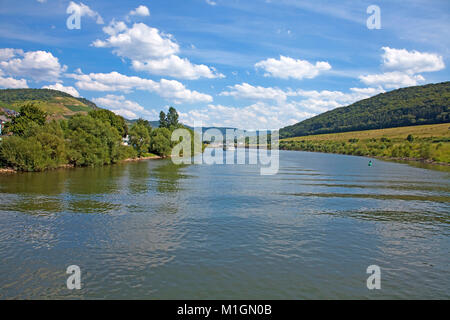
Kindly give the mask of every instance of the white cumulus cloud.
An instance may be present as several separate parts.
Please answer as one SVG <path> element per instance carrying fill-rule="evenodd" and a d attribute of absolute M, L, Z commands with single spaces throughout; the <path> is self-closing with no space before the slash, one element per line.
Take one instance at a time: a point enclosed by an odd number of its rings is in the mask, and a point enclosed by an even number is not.
<path fill-rule="evenodd" d="M 3 77 L 0 69 L 0 88 L 14 88 L 12 89 L 21 88 L 28 88 L 28 85 L 26 80 L 24 79 L 15 79 L 11 77 Z"/>
<path fill-rule="evenodd" d="M 260 100 L 274 100 L 274 104 L 269 101 L 258 101 L 250 105 L 240 108 L 232 106 L 216 105 L 211 104 L 204 108 L 194 109 L 187 112 L 181 112 L 180 117 L 183 122 L 193 126 L 195 122 L 201 121 L 204 126 L 210 126 L 233 127 L 250 130 L 263 129 L 277 129 L 289 125 L 294 124 L 305 119 L 335 108 L 347 105 L 385 91 L 381 88 L 352 88 L 347 92 L 322 90 L 324 91 L 308 90 L 283 90 L 276 88 L 255 87 L 244 83 L 244 84 L 230 87 L 232 90 L 224 94 L 242 98 L 243 97 Z M 291 100 L 284 99 L 288 96 Z M 295 96 L 298 100 L 294 101 Z"/>
<path fill-rule="evenodd" d="M 129 15 L 144 16 L 150 16 L 150 12 L 148 8 L 149 7 L 143 6 L 145 5 L 141 5 L 135 9 L 131 11 L 130 11 Z"/>
<path fill-rule="evenodd" d="M 420 75 L 411 75 L 406 73 L 395 71 L 397 72 L 388 72 L 380 74 L 375 74 L 363 75 L 358 78 L 367 85 L 374 86 L 381 86 L 385 88 L 389 88 L 393 89 L 407 86 L 413 86 L 417 85 L 421 82 L 425 81 L 424 77 Z"/>
<path fill-rule="evenodd" d="M 232 96 L 239 99 L 266 100 L 271 100 L 276 101 L 280 105 L 289 98 L 298 97 L 303 100 L 300 102 L 295 102 L 291 101 L 290 103 L 300 103 L 304 108 L 318 112 L 323 112 L 338 107 L 350 104 L 356 101 L 366 98 L 385 91 L 381 87 L 375 88 L 351 88 L 350 92 L 346 93 L 339 91 L 327 91 L 329 90 L 317 91 L 313 90 L 307 91 L 301 89 L 295 90 L 289 89 L 283 90 L 278 88 L 255 86 L 253 86 L 247 83 L 237 84 L 233 86 L 229 86 L 230 91 L 225 91 L 220 93 L 221 96 Z"/>
<path fill-rule="evenodd" d="M 41 87 L 44 89 L 51 89 L 56 90 L 67 93 L 75 97 L 80 97 L 80 95 L 79 93 L 74 87 L 70 86 L 64 86 L 60 83 L 56 83 L 53 85 L 48 85 Z"/>
<path fill-rule="evenodd" d="M 203 126 L 235 127 L 240 129 L 253 130 L 275 129 L 296 123 L 302 120 L 315 115 L 315 113 L 306 111 L 302 111 L 299 107 L 292 103 L 287 103 L 282 106 L 274 105 L 263 102 L 258 102 L 242 108 L 230 106 L 216 105 L 211 104 L 204 108 L 191 110 L 187 112 L 180 112 L 180 119 L 182 122 L 192 126 L 201 120 Z"/>
<path fill-rule="evenodd" d="M 117 95 L 109 94 L 105 96 L 98 98 L 94 98 L 93 101 L 99 106 L 108 109 L 117 114 L 129 119 L 135 119 L 140 117 L 154 120 L 158 117 L 158 113 L 154 110 L 147 110 L 136 102 L 127 99 L 122 95 Z"/>
<path fill-rule="evenodd" d="M 196 65 L 191 63 L 188 59 L 179 57 L 175 55 L 169 55 L 171 56 L 159 59 L 149 60 L 141 62 L 136 60 L 132 62 L 133 69 L 137 71 L 146 71 L 151 74 L 162 75 L 185 79 L 194 80 L 202 77 L 207 78 L 225 77 L 221 74 L 217 74 L 214 69 L 204 65 Z"/>
<path fill-rule="evenodd" d="M 247 83 L 243 83 L 241 84 L 237 84 L 233 86 L 229 86 L 230 91 L 224 91 L 219 94 L 225 96 L 231 96 L 237 98 L 251 99 L 258 100 L 266 100 L 285 101 L 288 96 L 295 95 L 295 93 L 291 91 L 284 91 L 278 88 L 266 87 L 258 86 L 254 86 Z"/>
<path fill-rule="evenodd" d="M 103 41 L 101 40 L 97 40 L 92 44 L 96 47 L 109 47 L 114 48 L 113 52 L 119 56 L 128 58 L 132 60 L 138 60 L 138 61 L 164 57 L 179 52 L 179 45 L 172 40 L 172 36 L 160 33 L 158 29 L 150 27 L 143 23 L 136 23 L 129 29 L 124 22 L 119 21 L 119 22 L 114 21 L 102 30 L 109 35 L 109 38 Z"/>
<path fill-rule="evenodd" d="M 442 57 L 434 53 L 420 52 L 415 50 L 411 51 L 404 49 L 397 49 L 388 47 L 384 47 L 381 49 L 385 52 L 382 55 L 383 62 L 382 67 L 387 71 L 383 73 L 362 75 L 358 78 L 367 85 L 374 86 L 381 86 L 385 88 L 394 89 L 407 86 L 412 86 L 421 84 L 425 81 L 425 77 L 418 73 L 439 71 L 445 68 L 445 65 Z"/>
<path fill-rule="evenodd" d="M 178 104 L 183 103 L 210 102 L 214 99 L 209 95 L 187 89 L 183 84 L 175 80 L 162 79 L 158 82 L 150 79 L 146 79 L 135 76 L 127 76 L 114 71 L 109 73 L 72 74 L 66 75 L 78 81 L 74 84 L 80 89 L 94 91 L 115 91 L 130 92 L 134 90 L 144 90 L 155 93 L 164 98 Z"/>
<path fill-rule="evenodd" d="M 0 48 L 0 62 L 3 61 L 9 60 L 11 58 L 17 55 L 23 55 L 23 50 L 19 49 L 7 48 Z"/>
<path fill-rule="evenodd" d="M 203 65 L 192 64 L 187 58 L 181 58 L 177 55 L 180 51 L 179 45 L 175 41 L 172 35 L 163 33 L 156 28 L 150 27 L 143 23 L 135 23 L 132 27 L 128 27 L 123 21 L 113 21 L 102 30 L 109 36 L 106 40 L 97 39 L 92 45 L 101 48 L 113 48 L 113 53 L 121 57 L 130 59 L 133 67 L 136 71 L 145 71 L 152 74 L 167 76 L 184 79 L 214 78 L 223 77 L 223 75 L 216 72 L 214 68 Z"/>
<path fill-rule="evenodd" d="M 259 69 L 263 69 L 266 73 L 263 75 L 284 79 L 292 78 L 300 80 L 304 78 L 310 79 L 318 76 L 321 72 L 326 71 L 331 69 L 331 65 L 327 62 L 323 61 L 319 61 L 313 64 L 305 60 L 295 59 L 281 55 L 279 60 L 272 58 L 265 60 L 259 62 L 255 64 L 255 68 Z"/>
<path fill-rule="evenodd" d="M 411 74 L 438 71 L 444 69 L 445 65 L 442 56 L 432 53 L 420 52 L 415 50 L 411 51 L 407 51 L 406 49 L 396 49 L 387 47 L 383 47 L 384 53 L 382 56 L 383 60 L 383 66 L 391 70 L 402 71 Z"/>
<path fill-rule="evenodd" d="M 23 52 L 23 50 L 17 49 L 0 49 L 0 69 L 6 74 L 15 77 L 23 77 L 30 78 L 37 81 L 58 81 L 62 73 L 66 71 L 67 67 L 60 64 L 58 58 L 54 57 L 51 52 L 41 51 L 35 51 Z"/>

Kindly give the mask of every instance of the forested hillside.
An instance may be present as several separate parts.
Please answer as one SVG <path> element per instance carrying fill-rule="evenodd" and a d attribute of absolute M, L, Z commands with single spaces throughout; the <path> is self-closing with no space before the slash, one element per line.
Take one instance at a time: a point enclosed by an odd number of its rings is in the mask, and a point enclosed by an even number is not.
<path fill-rule="evenodd" d="M 380 94 L 364 100 L 359 101 L 349 106 L 337 108 L 306 120 L 291 126 L 280 129 L 280 137 L 283 138 L 329 133 L 376 129 L 416 125 L 443 123 L 450 122 L 450 116 L 449 112 L 450 104 L 450 82 L 442 82 L 444 83 L 433 84 L 403 88 Z"/>

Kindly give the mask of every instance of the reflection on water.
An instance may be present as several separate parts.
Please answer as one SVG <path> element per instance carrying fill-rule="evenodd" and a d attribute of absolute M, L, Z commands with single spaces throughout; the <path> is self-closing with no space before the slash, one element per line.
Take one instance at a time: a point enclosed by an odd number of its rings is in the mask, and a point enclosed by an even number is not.
<path fill-rule="evenodd" d="M 391 162 L 375 161 L 372 167 L 367 166 L 367 159 L 362 157 L 283 151 L 280 155 L 280 172 L 273 176 L 259 176 L 259 167 L 252 165 L 202 165 L 176 166 L 168 160 L 154 160 L 95 168 L 60 170 L 43 173 L 31 173 L 0 176 L 0 298 L 210 298 L 287 298 L 449 298 L 450 202 L 450 174 Z M 78 264 L 82 271 L 83 290 L 70 292 L 65 286 L 67 265 Z M 365 285 L 367 265 L 378 264 L 382 269 L 382 291 L 368 291 Z"/>

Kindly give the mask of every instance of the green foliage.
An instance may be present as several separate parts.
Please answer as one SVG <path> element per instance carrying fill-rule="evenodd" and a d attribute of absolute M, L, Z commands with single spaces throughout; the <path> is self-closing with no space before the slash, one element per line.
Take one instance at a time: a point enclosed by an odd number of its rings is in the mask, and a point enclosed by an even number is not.
<path fill-rule="evenodd" d="M 171 141 L 171 134 L 174 129 L 183 126 L 178 123 L 178 115 L 174 116 L 177 110 L 173 109 L 169 112 L 171 126 L 152 130 L 150 122 L 142 119 L 137 120 L 130 129 L 130 146 L 122 145 L 122 137 L 128 130 L 126 123 L 123 118 L 107 110 L 93 110 L 87 115 L 77 114 L 68 120 L 52 121 L 46 121 L 46 114 L 33 104 L 27 104 L 21 107 L 20 115 L 15 118 L 11 124 L 10 129 L 13 135 L 5 138 L 0 144 L 0 166 L 9 167 L 23 171 L 40 171 L 60 167 L 65 165 L 82 166 L 91 166 L 112 164 L 124 159 L 146 156 L 153 154 L 165 157 L 170 155 L 173 145 Z M 190 130 L 192 137 L 194 133 Z"/>
<path fill-rule="evenodd" d="M 25 105 L 20 108 L 20 113 L 18 116 L 14 117 L 11 123 L 8 123 L 6 130 L 7 132 L 11 132 L 19 136 L 23 136 L 31 126 L 40 126 L 44 125 L 46 118 L 46 113 L 41 110 L 33 104 L 30 103 Z"/>
<path fill-rule="evenodd" d="M 28 132 L 28 136 L 13 136 L 6 138 L 4 142 L 0 145 L 0 160 L 4 166 L 11 167 L 23 171 L 39 171 L 56 168 L 66 163 L 67 161 L 66 144 L 64 138 L 64 134 L 58 122 L 53 121 L 42 126 L 33 126 Z"/>
<path fill-rule="evenodd" d="M 162 157 L 166 157 L 170 155 L 172 147 L 171 138 L 171 131 L 167 128 L 163 127 L 161 128 L 156 128 L 156 129 L 152 131 L 150 147 L 150 152 L 151 152 L 158 155 Z"/>
<path fill-rule="evenodd" d="M 406 139 L 407 141 L 412 142 L 414 141 L 414 137 L 410 134 L 409 134 Z"/>
<path fill-rule="evenodd" d="M 90 116 L 95 119 L 99 119 L 100 120 L 108 123 L 117 130 L 122 137 L 126 137 L 128 133 L 128 127 L 126 123 L 124 118 L 118 115 L 117 115 L 110 111 L 105 109 L 97 109 L 89 112 L 89 116 Z"/>
<path fill-rule="evenodd" d="M 178 121 L 179 116 L 178 113 L 175 108 L 171 107 L 170 107 L 167 116 L 162 110 L 160 113 L 160 127 L 163 128 L 168 128 L 172 130 L 172 131 L 180 125 Z"/>
<path fill-rule="evenodd" d="M 107 122 L 87 116 L 81 115 L 76 115 L 69 120 L 68 125 L 69 132 L 68 136 L 69 142 L 69 163 L 79 166 L 91 166 L 115 163 L 120 160 L 119 147 L 121 143 L 121 137 L 118 131 Z"/>
<path fill-rule="evenodd" d="M 129 159 L 133 159 L 138 157 L 137 151 L 132 147 L 130 146 L 120 145 L 118 149 L 118 154 L 117 152 L 118 159 L 122 160 Z"/>
<path fill-rule="evenodd" d="M 140 119 L 141 121 L 136 122 L 130 129 L 129 137 L 129 141 L 131 145 L 135 148 L 139 157 L 141 157 L 149 151 L 150 145 L 150 141 L 151 127 L 147 121 Z"/>
<path fill-rule="evenodd" d="M 159 127 L 162 128 L 167 128 L 168 126 L 166 115 L 163 111 L 160 112 Z"/>
<path fill-rule="evenodd" d="M 143 125 L 144 126 L 147 128 L 149 134 L 151 134 L 152 128 L 150 121 L 142 119 L 143 118 L 139 118 L 135 123 L 139 125 Z"/>
<path fill-rule="evenodd" d="M 39 141 L 34 137 L 28 139 L 18 136 L 13 136 L 6 139 L 0 146 L 0 158 L 3 166 L 11 167 L 17 170 L 28 171 L 41 171 L 46 169 L 46 155 Z"/>
<path fill-rule="evenodd" d="M 399 138 L 387 141 L 385 138 L 375 139 L 371 139 L 361 140 L 357 142 L 347 142 L 332 140 L 284 140 L 280 141 L 280 149 L 285 150 L 295 150 L 334 153 L 363 156 L 369 156 L 393 158 L 410 159 L 431 160 L 446 163 L 450 163 L 450 142 L 437 142 L 430 138 L 415 139 L 414 141 L 409 141 L 403 138 Z"/>
<path fill-rule="evenodd" d="M 171 107 L 170 106 L 167 116 L 167 124 L 169 128 L 174 128 L 178 126 L 178 119 L 179 117 L 177 112 L 175 108 Z"/>
<path fill-rule="evenodd" d="M 280 138 L 303 136 L 319 134 L 397 127 L 414 125 L 442 123 L 450 122 L 450 82 L 444 82 L 442 83 L 404 88 L 377 95 L 368 99 L 359 101 L 349 106 L 335 109 L 305 120 L 297 124 L 280 129 Z"/>

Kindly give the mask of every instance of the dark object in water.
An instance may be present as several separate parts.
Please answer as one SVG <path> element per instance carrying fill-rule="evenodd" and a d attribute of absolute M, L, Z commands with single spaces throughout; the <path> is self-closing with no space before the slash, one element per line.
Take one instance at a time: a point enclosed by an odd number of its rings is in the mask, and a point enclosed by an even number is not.
<path fill-rule="evenodd" d="M 372 166 L 373 162 L 372 164 L 372 160 L 369 160 L 368 166 Z"/>

